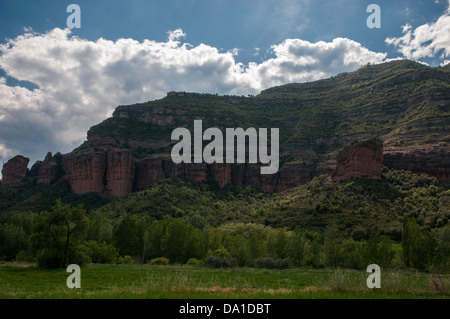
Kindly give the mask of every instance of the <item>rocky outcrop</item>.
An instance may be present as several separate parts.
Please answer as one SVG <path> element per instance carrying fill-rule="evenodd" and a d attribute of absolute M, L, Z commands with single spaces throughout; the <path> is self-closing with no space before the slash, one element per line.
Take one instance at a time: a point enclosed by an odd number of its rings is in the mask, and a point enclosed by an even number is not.
<path fill-rule="evenodd" d="M 45 158 L 44 161 L 39 164 L 38 171 L 37 180 L 37 184 L 50 184 L 55 181 L 58 177 L 58 165 L 51 152 L 49 152 Z M 36 169 L 34 164 L 32 170 Z"/>
<path fill-rule="evenodd" d="M 65 172 L 64 178 L 68 180 L 70 186 L 73 192 L 77 194 L 84 194 L 90 192 L 100 192 L 104 190 L 109 191 L 112 196 L 122 196 L 131 193 L 133 189 L 135 168 L 133 159 L 129 150 L 110 149 L 106 151 L 99 151 L 89 150 L 63 155 L 62 165 Z"/>
<path fill-rule="evenodd" d="M 233 183 L 232 182 L 232 165 L 230 164 L 219 164 L 215 163 L 210 165 L 209 166 L 211 177 L 218 183 L 220 187 L 224 187 L 225 185 Z"/>
<path fill-rule="evenodd" d="M 332 177 L 333 181 L 343 180 L 354 177 L 355 178 L 366 178 L 377 179 L 381 178 L 383 161 L 383 143 L 379 140 L 368 140 L 354 143 L 345 147 L 336 157 L 337 163 L 336 173 Z"/>
<path fill-rule="evenodd" d="M 112 149 L 107 151 L 106 156 L 106 188 L 111 191 L 111 196 L 122 196 L 128 194 L 132 192 L 133 188 L 135 173 L 135 168 L 133 159 L 130 151 L 123 149 Z"/>
<path fill-rule="evenodd" d="M 284 191 L 304 184 L 310 181 L 315 175 L 315 169 L 310 167 L 304 166 L 286 166 L 281 169 L 279 175 L 279 184 L 276 191 Z"/>
<path fill-rule="evenodd" d="M 43 161 L 38 160 L 38 161 L 35 162 L 31 168 L 28 173 L 29 176 L 33 177 L 37 177 L 39 175 L 39 171 L 42 165 Z"/>
<path fill-rule="evenodd" d="M 27 172 L 27 169 L 30 159 L 23 156 L 19 155 L 11 159 L 3 165 L 2 172 L 2 184 L 5 185 L 21 181 L 25 176 Z"/>
<path fill-rule="evenodd" d="M 149 158 L 137 160 L 133 158 L 130 150 L 117 148 L 115 140 L 99 139 L 95 145 L 87 142 L 73 152 L 62 156 L 62 170 L 74 193 L 83 194 L 90 192 L 104 192 L 113 196 L 122 196 L 137 190 L 145 189 L 155 182 L 176 176 L 184 176 L 198 182 L 215 180 L 221 188 L 228 184 L 239 186 L 249 185 L 267 192 L 281 192 L 309 182 L 315 175 L 332 175 L 333 182 L 353 177 L 358 178 L 380 178 L 383 161 L 387 167 L 395 169 L 406 169 L 416 173 L 425 173 L 437 177 L 443 181 L 450 181 L 450 171 L 449 148 L 443 145 L 385 149 L 383 157 L 383 145 L 381 141 L 373 140 L 358 142 L 347 146 L 336 156 L 336 160 L 330 160 L 313 166 L 299 165 L 285 165 L 274 175 L 260 175 L 260 166 L 253 164 L 176 164 L 169 158 Z M 37 184 L 50 184 L 58 178 L 59 168 L 52 154 L 48 153 L 44 161 L 37 161 L 29 172 L 29 176 L 37 176 Z M 26 175 L 29 160 L 18 155 L 3 166 L 3 184 L 19 181 Z"/>
<path fill-rule="evenodd" d="M 444 145 L 429 145 L 425 146 L 390 147 L 385 149 L 384 156 L 384 165 L 389 168 L 400 170 L 407 170 L 416 173 L 423 173 L 432 176 L 437 177 L 441 182 L 450 183 L 450 146 Z"/>
<path fill-rule="evenodd" d="M 147 158 L 149 159 L 137 160 L 135 162 L 135 169 L 134 190 L 141 190 L 149 187 L 152 183 L 156 182 L 161 181 L 166 178 L 163 168 L 163 160 L 160 158 L 153 159 Z"/>
<path fill-rule="evenodd" d="M 104 187 L 104 179 L 106 168 L 106 153 L 99 151 L 86 151 L 84 152 L 70 153 L 63 156 L 62 165 L 65 172 L 65 177 L 68 181 L 73 192 L 77 194 L 82 194 L 90 192 L 101 192 Z"/>
<path fill-rule="evenodd" d="M 317 171 L 315 167 L 301 166 L 288 166 L 281 168 L 278 173 L 271 175 L 261 175 L 259 165 L 237 164 L 175 164 L 169 159 L 146 159 L 135 161 L 136 170 L 135 179 L 135 190 L 139 190 L 147 188 L 154 182 L 160 181 L 166 178 L 177 176 L 184 176 L 198 182 L 203 182 L 210 179 L 216 181 L 221 188 L 228 184 L 239 186 L 249 185 L 267 192 L 283 191 L 306 183 L 316 176 Z M 322 174 L 331 174 L 333 170 L 332 168 L 321 168 Z"/>

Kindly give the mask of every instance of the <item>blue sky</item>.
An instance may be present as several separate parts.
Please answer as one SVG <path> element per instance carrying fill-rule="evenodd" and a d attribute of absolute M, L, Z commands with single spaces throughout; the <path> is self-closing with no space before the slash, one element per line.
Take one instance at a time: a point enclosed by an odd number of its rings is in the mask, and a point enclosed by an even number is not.
<path fill-rule="evenodd" d="M 178 0 L 153 1 L 135 0 L 126 1 L 110 0 L 80 1 L 42 0 L 0 0 L 0 162 L 20 153 L 31 158 L 31 163 L 44 157 L 47 151 L 67 153 L 85 140 L 88 128 L 109 116 L 118 104 L 131 104 L 161 98 L 169 91 L 178 90 L 239 95 L 256 94 L 266 88 L 287 83 L 311 81 L 354 70 L 368 63 L 380 63 L 399 58 L 407 58 L 438 66 L 450 61 L 450 21 L 449 0 L 412 0 L 378 1 L 336 0 L 332 1 L 308 0 Z M 69 30 L 66 25 L 67 7 L 72 2 L 81 7 L 81 28 Z M 373 3 L 381 7 L 381 29 L 369 29 L 365 23 L 369 15 L 366 11 L 367 6 Z"/>

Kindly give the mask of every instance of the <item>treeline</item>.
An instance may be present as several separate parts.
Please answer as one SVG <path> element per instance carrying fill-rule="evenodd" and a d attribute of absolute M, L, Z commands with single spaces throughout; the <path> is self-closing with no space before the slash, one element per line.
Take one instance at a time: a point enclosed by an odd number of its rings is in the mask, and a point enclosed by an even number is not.
<path fill-rule="evenodd" d="M 394 243 L 390 237 L 375 232 L 371 233 L 368 239 L 357 241 L 351 238 L 343 238 L 338 226 L 330 226 L 321 234 L 300 229 L 291 231 L 281 228 L 273 228 L 259 224 L 230 223 L 215 227 L 209 226 L 203 217 L 192 215 L 181 218 L 166 217 L 161 220 L 129 214 L 125 214 L 113 222 L 100 213 L 87 214 L 82 206 L 75 207 L 57 200 L 53 210 L 39 213 L 10 213 L 0 217 L 0 259 L 4 261 L 14 260 L 36 262 L 40 268 L 63 268 L 73 263 L 83 266 L 89 263 L 171 263 L 223 267 L 246 266 L 268 268 L 309 267 L 338 267 L 362 269 L 373 263 L 386 267 L 410 267 L 422 270 L 448 271 L 450 263 L 450 225 L 434 230 L 422 230 L 413 217 L 404 217 L 401 243 Z"/>

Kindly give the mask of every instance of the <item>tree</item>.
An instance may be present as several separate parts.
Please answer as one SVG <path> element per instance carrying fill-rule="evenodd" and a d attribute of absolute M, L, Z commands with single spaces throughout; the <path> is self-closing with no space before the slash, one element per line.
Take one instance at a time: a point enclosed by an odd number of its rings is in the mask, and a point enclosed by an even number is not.
<path fill-rule="evenodd" d="M 326 266 L 331 266 L 336 267 L 340 265 L 343 257 L 343 252 L 341 244 L 342 242 L 339 232 L 338 228 L 336 226 L 332 226 L 327 228 L 325 232 L 323 250 L 324 258 L 324 262 Z"/>
<path fill-rule="evenodd" d="M 185 263 L 187 260 L 184 255 L 184 242 L 186 237 L 187 229 L 185 221 L 181 219 L 168 219 L 166 228 L 162 240 L 161 244 L 162 246 L 163 256 L 168 258 L 170 261 L 175 262 Z"/>
<path fill-rule="evenodd" d="M 142 254 L 144 243 L 144 236 L 146 225 L 145 219 L 139 219 L 136 215 L 124 214 L 113 227 L 113 245 L 118 249 L 121 256 L 129 255 L 134 257 L 141 256 Z"/>
<path fill-rule="evenodd" d="M 249 239 L 249 259 L 251 260 L 255 260 L 259 258 L 264 256 L 264 246 L 261 240 L 258 236 L 254 235 Z"/>
<path fill-rule="evenodd" d="M 412 252 L 414 248 L 414 242 L 417 237 L 419 233 L 419 227 L 415 219 L 411 217 L 405 217 L 403 223 L 403 229 L 401 245 L 402 247 L 404 263 L 405 263 L 406 267 L 411 267 L 411 258 Z"/>
<path fill-rule="evenodd" d="M 102 242 L 104 241 L 109 243 L 112 238 L 112 226 L 110 220 L 98 212 L 96 212 L 89 216 L 89 224 L 87 236 L 87 240 L 93 240 L 98 242 Z"/>
<path fill-rule="evenodd" d="M 377 264 L 384 267 L 388 267 L 390 266 L 395 253 L 392 247 L 392 240 L 387 236 L 374 232 L 370 234 L 370 236 L 365 246 L 365 261 L 367 265 L 372 264 Z"/>
<path fill-rule="evenodd" d="M 433 263 L 435 255 L 437 244 L 435 239 L 431 231 L 427 230 L 419 234 L 419 235 L 415 240 L 413 249 L 411 253 L 411 262 L 414 267 L 421 270 L 427 270 Z"/>
<path fill-rule="evenodd" d="M 26 235 L 24 229 L 21 227 L 10 224 L 0 224 L 0 260 L 13 260 L 19 251 L 26 248 Z"/>
<path fill-rule="evenodd" d="M 303 266 L 306 252 L 308 248 L 308 240 L 303 232 L 299 229 L 295 230 L 288 243 L 287 248 L 287 254 L 295 266 Z"/>
<path fill-rule="evenodd" d="M 95 241 L 86 241 L 85 245 L 88 251 L 91 262 L 95 263 L 108 264 L 116 263 L 119 254 L 116 248 L 110 244 L 103 242 L 102 243 Z"/>
<path fill-rule="evenodd" d="M 161 240 L 165 232 L 163 222 L 161 221 L 154 221 L 149 225 L 147 233 L 148 235 L 146 243 L 146 250 L 145 255 L 146 253 L 147 258 L 151 259 L 156 258 L 163 256 L 161 248 Z"/>
<path fill-rule="evenodd" d="M 249 256 L 248 257 L 249 251 L 249 247 L 248 241 L 243 236 L 239 235 L 224 235 L 224 245 L 226 249 L 230 252 L 231 257 L 236 259 L 240 267 L 241 266 L 245 266 L 248 262 Z"/>
<path fill-rule="evenodd" d="M 421 270 L 425 270 L 432 265 L 436 254 L 437 243 L 431 231 L 427 230 L 420 232 L 419 226 L 414 218 L 405 217 L 403 227 L 402 246 L 405 264 L 408 267 L 414 267 Z"/>
<path fill-rule="evenodd" d="M 38 266 L 44 268 L 64 268 L 73 263 L 83 266 L 88 262 L 88 258 L 81 246 L 86 237 L 88 222 L 83 206 L 72 207 L 70 204 L 64 204 L 61 200 L 57 200 L 51 212 L 42 212 L 37 219 L 32 235 L 30 237 L 30 242 L 33 249 L 38 253 Z"/>
<path fill-rule="evenodd" d="M 267 239 L 267 250 L 270 256 L 274 258 L 277 258 L 282 259 L 286 258 L 287 252 L 288 237 L 286 231 L 283 229 L 273 229 L 268 232 Z"/>
<path fill-rule="evenodd" d="M 438 231 L 436 235 L 437 242 L 436 257 L 436 266 L 438 267 L 438 271 L 441 272 L 450 271 L 450 225 L 446 225 L 446 226 Z"/>

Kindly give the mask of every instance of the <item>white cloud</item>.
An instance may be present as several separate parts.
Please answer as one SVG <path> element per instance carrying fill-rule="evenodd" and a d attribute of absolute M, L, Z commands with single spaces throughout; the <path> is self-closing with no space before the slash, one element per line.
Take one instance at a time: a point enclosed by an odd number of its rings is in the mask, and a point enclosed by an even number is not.
<path fill-rule="evenodd" d="M 276 57 L 263 62 L 260 64 L 250 64 L 246 74 L 250 78 L 259 83 L 258 89 L 262 89 L 290 82 L 303 82 L 321 79 L 346 71 L 352 71 L 367 63 L 379 63 L 384 61 L 386 57 L 386 53 L 379 53 L 373 52 L 364 47 L 359 43 L 349 39 L 343 38 L 337 38 L 330 42 L 321 41 L 314 43 L 298 39 L 289 39 L 278 45 L 273 45 L 272 49 Z"/>
<path fill-rule="evenodd" d="M 169 31 L 168 34 L 169 35 L 168 38 L 169 42 L 176 42 L 180 40 L 181 39 L 186 37 L 186 33 L 181 29 L 177 29 L 173 31 Z"/>
<path fill-rule="evenodd" d="M 402 28 L 402 33 L 406 33 L 413 28 L 412 27 L 408 22 L 407 24 L 403 25 Z"/>
<path fill-rule="evenodd" d="M 405 34 L 401 37 L 388 38 L 384 41 L 388 44 L 394 45 L 403 56 L 409 59 L 417 59 L 429 57 L 434 57 L 440 55 L 442 59 L 450 56 L 450 0 L 449 2 L 449 7 L 444 15 L 443 15 L 435 22 L 422 25 L 413 30 L 411 25 L 407 24 L 402 27 L 402 33 Z"/>
<path fill-rule="evenodd" d="M 169 32 L 167 43 L 148 40 L 141 42 L 131 39 L 120 39 L 115 42 L 100 38 L 96 42 L 72 36 L 68 29 L 62 30 L 57 28 L 45 34 L 27 33 L 0 45 L 0 66 L 8 76 L 35 84 L 37 88 L 33 90 L 22 87 L 10 87 L 4 78 L 0 78 L 0 159 L 5 160 L 17 151 L 31 158 L 31 163 L 44 157 L 47 151 L 69 152 L 84 140 L 88 129 L 108 117 L 118 104 L 131 104 L 161 98 L 169 91 L 188 91 L 243 95 L 259 93 L 262 89 L 291 82 L 304 82 L 327 77 L 346 71 L 352 71 L 365 64 L 384 62 L 386 53 L 373 52 L 354 41 L 343 38 L 337 38 L 330 42 L 313 43 L 298 39 L 289 39 L 272 47 L 274 58 L 258 63 L 243 64 L 235 61 L 238 50 L 222 52 L 216 48 L 205 44 L 195 46 L 179 41 L 187 35 L 180 29 Z"/>
<path fill-rule="evenodd" d="M 239 55 L 239 51 L 242 50 L 238 48 L 234 48 L 228 51 L 230 53 L 234 56 L 238 56 Z"/>

